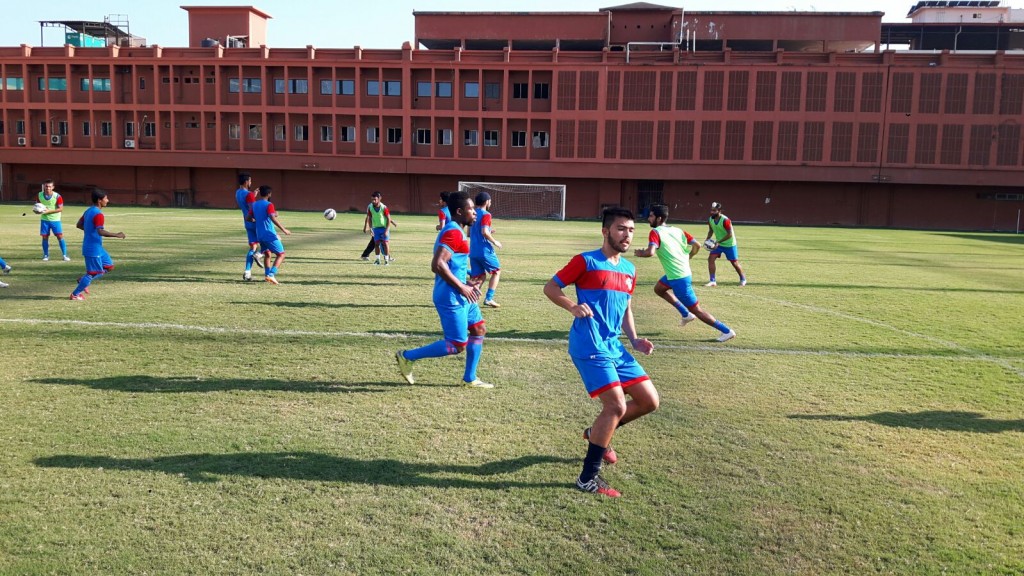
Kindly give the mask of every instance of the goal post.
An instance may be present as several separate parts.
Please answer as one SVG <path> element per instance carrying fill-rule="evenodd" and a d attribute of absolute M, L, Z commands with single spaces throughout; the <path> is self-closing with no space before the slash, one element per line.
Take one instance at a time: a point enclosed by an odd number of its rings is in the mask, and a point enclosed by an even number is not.
<path fill-rule="evenodd" d="M 472 199 L 481 192 L 488 192 L 492 199 L 492 208 L 503 218 L 527 218 L 565 220 L 565 208 L 566 186 L 562 184 L 533 184 L 459 181 L 458 186 L 459 192 L 467 192 Z"/>

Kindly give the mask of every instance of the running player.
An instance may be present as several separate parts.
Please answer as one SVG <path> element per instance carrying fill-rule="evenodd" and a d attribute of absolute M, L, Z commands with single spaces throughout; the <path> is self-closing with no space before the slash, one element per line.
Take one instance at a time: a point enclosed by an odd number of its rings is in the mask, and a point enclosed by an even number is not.
<path fill-rule="evenodd" d="M 55 186 L 53 180 L 49 179 L 43 182 L 42 189 L 38 195 L 38 202 L 44 206 L 45 210 L 41 212 L 40 231 L 42 242 L 43 261 L 49 261 L 49 236 L 51 231 L 58 240 L 64 261 L 70 261 L 67 251 L 67 246 L 63 236 L 61 219 L 63 210 L 63 200 L 61 195 L 54 190 Z"/>
<path fill-rule="evenodd" d="M 503 245 L 493 235 L 491 214 L 489 210 L 491 203 L 491 196 L 486 192 L 480 192 L 475 199 L 476 219 L 470 229 L 470 277 L 474 285 L 482 285 L 485 275 L 490 274 L 490 278 L 484 301 L 485 306 L 496 308 L 501 307 L 494 299 L 495 292 L 499 282 L 500 270 L 500 263 L 495 253 L 494 247 L 501 249 Z"/>
<path fill-rule="evenodd" d="M 443 338 L 425 346 L 396 353 L 398 368 L 405 380 L 411 384 L 415 383 L 412 371 L 414 361 L 426 358 L 434 358 L 467 352 L 463 382 L 465 386 L 480 388 L 493 388 L 493 384 L 481 381 L 477 375 L 486 328 L 478 303 L 480 295 L 478 287 L 466 284 L 469 255 L 469 247 L 463 227 L 473 224 L 476 217 L 473 201 L 463 192 L 452 192 L 449 198 L 449 205 L 452 209 L 452 218 L 440 231 L 435 242 L 431 266 L 435 279 L 432 298 L 441 322 Z"/>
<path fill-rule="evenodd" d="M 245 269 L 243 273 L 243 280 L 251 281 L 251 269 L 254 262 L 262 268 L 259 240 L 255 225 L 250 216 L 256 197 L 250 189 L 252 183 L 250 174 L 246 172 L 240 172 L 237 178 L 239 187 L 235 192 L 235 201 L 243 216 L 243 221 L 247 236 L 247 240 L 249 249 L 246 256 Z"/>
<path fill-rule="evenodd" d="M 730 219 L 721 213 L 722 204 L 718 202 L 712 202 L 710 212 L 708 231 L 706 240 L 715 237 L 717 244 L 710 252 L 708 256 L 709 282 L 704 285 L 710 287 L 717 286 L 716 277 L 716 267 L 715 260 L 724 254 L 738 274 L 740 279 L 740 286 L 745 286 L 747 282 L 742 268 L 738 260 L 737 242 L 733 226 Z"/>
<path fill-rule="evenodd" d="M 278 215 L 274 206 L 269 200 L 272 194 L 272 188 L 266 185 L 258 187 L 258 198 L 253 205 L 251 216 L 254 222 L 260 244 L 261 257 L 265 258 L 264 265 L 265 281 L 275 285 L 279 284 L 276 275 L 285 258 L 285 250 L 275 228 L 279 229 L 286 235 L 290 235 L 290 231 L 279 222 Z M 270 254 L 274 254 L 275 258 L 271 266 Z"/>
<path fill-rule="evenodd" d="M 12 268 L 4 261 L 2 257 L 0 257 L 0 271 L 5 275 L 9 274 Z M 9 287 L 9 284 L 4 282 L 0 281 L 0 288 L 5 288 Z"/>
<path fill-rule="evenodd" d="M 379 252 L 374 264 L 379 266 L 383 255 L 383 265 L 388 265 L 391 260 L 389 252 L 389 237 L 390 227 L 394 224 L 387 206 L 381 202 L 381 194 L 378 190 L 371 194 L 371 202 L 367 208 L 363 232 L 367 233 L 368 229 L 372 228 L 373 238 L 376 244 L 376 248 Z"/>
<path fill-rule="evenodd" d="M 648 375 L 618 339 L 624 332 L 635 350 L 649 356 L 654 351 L 653 343 L 637 335 L 630 300 L 635 286 L 635 266 L 620 256 L 628 251 L 635 231 L 634 217 L 631 211 L 620 206 L 604 210 L 602 224 L 603 246 L 599 249 L 577 255 L 544 286 L 544 293 L 552 302 L 571 313 L 574 318 L 569 334 L 568 353 L 581 376 L 589 396 L 601 399 L 602 410 L 584 436 L 589 442 L 581 473 L 576 482 L 578 490 L 614 497 L 622 495 L 599 475 L 602 461 L 613 463 L 618 459 L 610 445 L 613 434 L 617 428 L 657 409 L 659 405 L 659 395 Z M 578 302 L 574 302 L 562 292 L 569 284 L 575 284 Z M 625 401 L 626 393 L 632 398 Z"/>
<path fill-rule="evenodd" d="M 105 229 L 105 220 L 102 209 L 108 205 L 109 201 L 106 193 L 95 188 L 91 195 L 93 206 L 87 209 L 75 227 L 84 231 L 82 251 L 85 262 L 86 272 L 79 280 L 78 284 L 71 294 L 69 299 L 80 301 L 85 299 L 84 294 L 89 294 L 89 285 L 114 269 L 114 264 L 108 253 L 103 246 L 103 238 L 126 238 L 124 232 L 112 233 Z"/>
<path fill-rule="evenodd" d="M 451 193 L 443 190 L 439 195 L 439 207 L 438 216 L 439 222 L 435 229 L 440 231 L 447 222 L 451 221 L 451 214 L 448 205 L 449 197 Z"/>
<path fill-rule="evenodd" d="M 696 318 L 720 331 L 721 335 L 717 340 L 722 343 L 735 337 L 736 333 L 723 323 L 701 308 L 692 287 L 690 261 L 700 250 L 700 243 L 684 230 L 667 225 L 668 214 L 668 206 L 658 204 L 651 206 L 648 221 L 652 229 L 649 236 L 648 248 L 635 250 L 636 257 L 650 257 L 656 254 L 666 274 L 655 284 L 655 293 L 678 310 L 682 316 L 681 325 L 685 325 Z"/>

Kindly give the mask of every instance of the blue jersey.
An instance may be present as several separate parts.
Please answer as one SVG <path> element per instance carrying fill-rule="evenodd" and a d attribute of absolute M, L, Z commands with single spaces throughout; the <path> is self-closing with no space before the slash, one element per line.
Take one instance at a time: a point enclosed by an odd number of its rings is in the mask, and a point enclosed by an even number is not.
<path fill-rule="evenodd" d="M 442 227 L 452 221 L 450 211 L 448 206 L 446 205 L 439 210 L 438 214 L 439 222 Z"/>
<path fill-rule="evenodd" d="M 271 216 L 277 214 L 274 205 L 268 200 L 264 199 L 260 199 L 253 204 L 252 213 L 255 219 L 255 224 L 258 237 L 261 242 L 277 240 L 279 239 L 273 222 Z"/>
<path fill-rule="evenodd" d="M 243 220 L 248 224 L 248 215 L 252 206 L 256 200 L 255 194 L 244 187 L 241 187 L 235 191 L 235 200 L 238 207 L 241 211 L 243 216 Z"/>
<path fill-rule="evenodd" d="M 102 255 L 104 251 L 103 246 L 103 237 L 99 234 L 99 230 L 104 228 L 104 215 L 98 206 L 91 206 L 84 213 L 79 222 L 82 226 L 84 232 L 84 236 L 82 246 L 82 254 L 86 257 L 97 257 Z"/>
<path fill-rule="evenodd" d="M 469 255 L 469 245 L 465 234 L 461 226 L 454 222 L 449 220 L 439 233 L 434 245 L 434 255 L 440 247 L 452 253 L 448 265 L 452 273 L 460 282 L 465 283 L 467 279 Z M 451 286 L 439 275 L 435 275 L 435 282 L 433 292 L 433 300 L 436 306 L 464 306 L 468 301 L 459 291 Z"/>
<path fill-rule="evenodd" d="M 484 231 L 490 231 L 491 225 L 491 215 L 487 210 L 478 207 L 476 210 L 477 216 L 475 221 L 470 230 L 470 256 L 474 258 L 482 257 L 494 253 L 494 247 L 483 234 Z"/>
<path fill-rule="evenodd" d="M 600 249 L 577 255 L 552 278 L 562 288 L 575 283 L 578 303 L 588 305 L 593 312 L 593 318 L 575 318 L 569 334 L 569 355 L 575 358 L 588 359 L 618 359 L 625 351 L 619 339 L 623 319 L 630 302 L 635 285 L 635 266 L 621 256 L 617 265 L 612 264 Z"/>

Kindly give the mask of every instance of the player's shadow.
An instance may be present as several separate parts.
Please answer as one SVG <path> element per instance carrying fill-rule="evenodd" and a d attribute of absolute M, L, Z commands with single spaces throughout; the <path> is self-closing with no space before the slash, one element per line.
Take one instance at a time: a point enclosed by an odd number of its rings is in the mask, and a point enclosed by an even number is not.
<path fill-rule="evenodd" d="M 880 412 L 861 416 L 828 414 L 814 415 L 788 415 L 790 419 L 836 421 L 863 421 L 891 427 L 946 431 L 984 433 L 1024 432 L 1024 420 L 997 420 L 985 418 L 984 414 L 964 411 L 923 411 L 912 413 L 890 412 Z"/>
<path fill-rule="evenodd" d="M 514 473 L 534 465 L 574 463 L 578 460 L 542 455 L 534 455 L 476 465 L 409 463 L 391 459 L 362 460 L 319 453 L 298 451 L 290 452 L 210 454 L 206 453 L 148 458 L 118 458 L 102 456 L 60 455 L 38 458 L 33 461 L 37 466 L 49 468 L 89 468 L 109 470 L 153 471 L 182 476 L 193 482 L 216 482 L 225 477 L 236 476 L 407 487 L 467 488 L 500 490 L 510 488 L 565 487 L 566 483 L 531 483 L 506 480 L 479 480 L 465 477 L 481 478 Z"/>
<path fill-rule="evenodd" d="M 249 301 L 243 302 L 235 301 L 230 304 L 249 306 L 272 306 L 288 308 L 362 308 L 381 309 L 404 308 L 428 308 L 433 309 L 433 306 L 425 304 L 401 304 L 383 303 L 371 304 L 349 303 L 300 302 L 279 302 L 261 301 L 253 302 Z"/>
<path fill-rule="evenodd" d="M 139 393 L 203 393 L 229 391 L 274 391 L 308 393 L 364 393 L 383 392 L 390 388 L 415 386 L 398 379 L 394 382 L 353 382 L 284 380 L 276 379 L 238 379 L 200 378 L 189 376 L 176 376 L 158 377 L 146 375 L 127 375 L 90 379 L 68 378 L 37 378 L 28 381 L 43 384 L 84 386 L 99 390 Z"/>
<path fill-rule="evenodd" d="M 568 335 L 568 323 L 565 329 L 542 331 L 532 331 L 510 330 L 506 329 L 490 331 L 487 334 L 492 337 L 512 340 L 513 339 L 534 340 L 566 342 Z"/>
<path fill-rule="evenodd" d="M 953 293 L 961 292 L 968 293 L 1019 294 L 1024 293 L 1024 290 L 975 288 L 965 288 L 922 286 L 896 286 L 856 284 L 802 283 L 764 281 L 757 285 L 785 288 L 799 288 L 841 290 L 875 290 L 888 292 L 895 291 L 918 292 Z"/>
<path fill-rule="evenodd" d="M 972 240 L 1013 244 L 1024 245 L 1024 235 L 1018 235 L 1006 233 L 1002 234 L 993 233 L 991 234 L 969 233 L 941 232 L 936 234 L 938 235 L 968 240 Z"/>

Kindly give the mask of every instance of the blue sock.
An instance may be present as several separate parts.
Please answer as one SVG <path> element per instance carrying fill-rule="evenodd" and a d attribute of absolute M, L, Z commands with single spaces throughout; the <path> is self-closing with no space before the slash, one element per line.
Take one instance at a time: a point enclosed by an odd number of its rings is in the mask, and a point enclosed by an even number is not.
<path fill-rule="evenodd" d="M 250 271 L 252 267 L 256 255 L 254 251 L 250 250 L 247 254 L 246 259 L 246 263 L 245 270 Z"/>
<path fill-rule="evenodd" d="M 86 273 L 79 280 L 78 284 L 72 293 L 72 295 L 78 295 L 82 293 L 92 282 L 93 278 L 90 274 Z"/>
<path fill-rule="evenodd" d="M 432 358 L 443 357 L 457 352 L 454 347 L 449 344 L 446 340 L 440 340 L 418 348 L 407 350 L 402 353 L 407 360 L 415 361 L 426 358 Z"/>
<path fill-rule="evenodd" d="M 605 452 L 606 448 L 597 445 L 591 442 L 589 444 L 587 453 L 579 479 L 584 483 L 588 482 L 598 475 L 601 467 L 601 462 Z"/>
<path fill-rule="evenodd" d="M 740 280 L 742 281 L 746 281 L 745 276 L 741 275 L 740 274 Z"/>
<path fill-rule="evenodd" d="M 714 328 L 718 329 L 720 331 L 724 334 L 730 332 L 731 330 L 730 328 L 720 321 L 716 321 L 714 325 Z"/>
<path fill-rule="evenodd" d="M 42 245 L 43 255 L 44 257 L 48 257 L 49 253 L 49 243 L 48 238 L 43 238 L 42 241 Z"/>
<path fill-rule="evenodd" d="M 493 300 L 494 295 L 496 290 L 492 289 L 487 289 L 485 297 L 485 301 L 488 301 Z"/>
<path fill-rule="evenodd" d="M 0 259 L 0 269 L 3 269 L 7 267 L 7 263 L 1 258 Z"/>
<path fill-rule="evenodd" d="M 270 270 L 270 274 L 276 276 L 278 270 L 277 266 L 272 266 Z"/>
<path fill-rule="evenodd" d="M 59 244 L 61 251 L 64 256 L 67 256 L 67 249 L 66 242 L 63 238 L 59 238 Z"/>
<path fill-rule="evenodd" d="M 464 377 L 464 382 L 472 382 L 477 379 L 477 370 L 482 352 L 483 336 L 470 336 L 466 348 L 467 353 Z"/>
<path fill-rule="evenodd" d="M 715 274 L 711 274 L 710 276 L 710 280 L 711 282 L 715 282 L 716 281 L 716 277 Z"/>
<path fill-rule="evenodd" d="M 684 319 L 691 314 L 690 313 L 682 302 L 677 300 L 673 305 L 681 314 Z"/>

